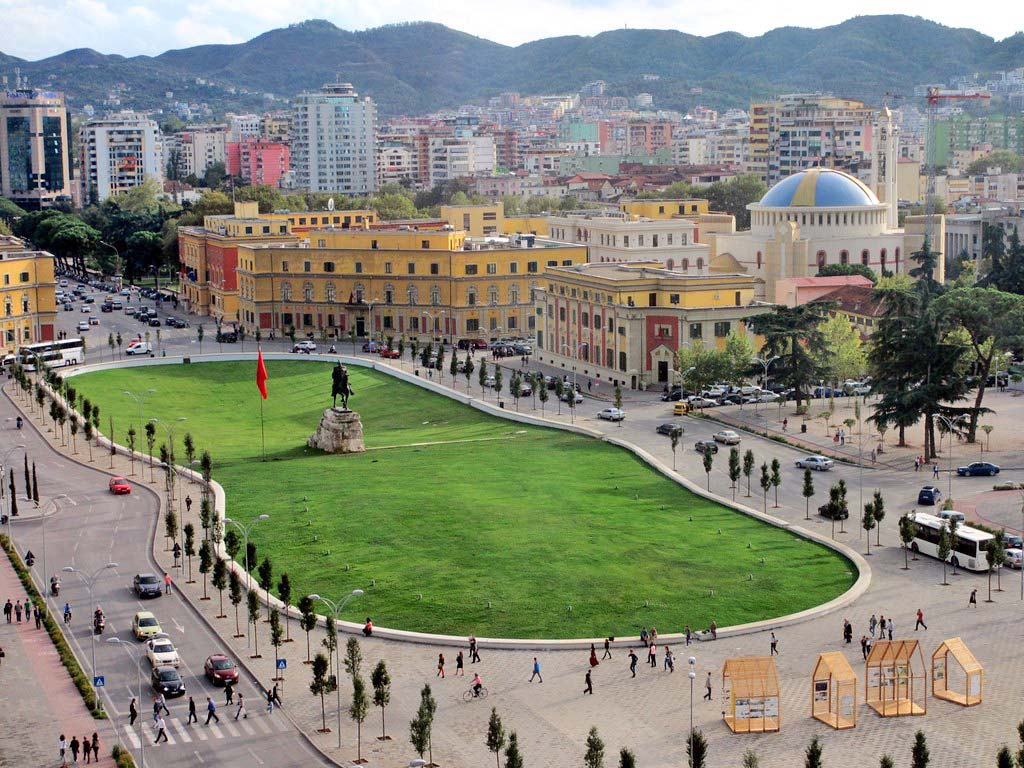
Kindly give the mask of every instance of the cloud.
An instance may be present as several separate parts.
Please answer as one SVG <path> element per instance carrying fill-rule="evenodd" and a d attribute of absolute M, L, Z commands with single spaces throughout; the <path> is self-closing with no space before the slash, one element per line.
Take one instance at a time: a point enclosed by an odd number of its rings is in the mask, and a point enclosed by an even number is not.
<path fill-rule="evenodd" d="M 30 59 L 46 57 L 72 48 L 89 47 L 107 53 L 156 54 L 168 49 L 208 43 L 239 42 L 273 29 L 310 18 L 324 18 L 346 29 L 363 29 L 389 23 L 423 20 L 434 21 L 468 33 L 510 45 L 561 35 L 591 35 L 625 26 L 637 28 L 676 29 L 702 36 L 731 30 L 752 36 L 785 25 L 820 27 L 841 22 L 851 15 L 850 7 L 805 0 L 774 4 L 758 0 L 734 0 L 727 4 L 697 4 L 668 0 L 439 0 L 422 0 L 413 6 L 405 0 L 290 0 L 282 3 L 263 0 L 211 0 L 184 2 L 157 0 L 0 0 L 0 19 L 4 20 L 4 35 L 0 42 L 2 52 Z M 1010 31 L 1024 28 L 1024 7 L 1018 4 L 1002 8 L 998 14 L 965 15 L 960 0 L 933 0 L 928 7 L 928 17 L 950 26 L 972 26 L 999 39 Z M 858 14 L 892 13 L 891 0 L 862 0 L 855 8 Z"/>

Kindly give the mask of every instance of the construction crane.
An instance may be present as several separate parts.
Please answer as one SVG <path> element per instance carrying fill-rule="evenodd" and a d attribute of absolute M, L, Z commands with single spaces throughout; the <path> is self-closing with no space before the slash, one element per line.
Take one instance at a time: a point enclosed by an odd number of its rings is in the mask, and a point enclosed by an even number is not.
<path fill-rule="evenodd" d="M 953 90 L 930 86 L 926 91 L 927 111 L 926 147 L 927 175 L 925 210 L 925 235 L 932 248 L 936 248 L 933 238 L 933 220 L 935 204 L 936 160 L 937 145 L 935 133 L 935 127 L 938 108 L 944 101 L 977 100 L 991 100 L 991 94 L 983 90 Z M 944 251 L 944 243 L 937 248 Z"/>

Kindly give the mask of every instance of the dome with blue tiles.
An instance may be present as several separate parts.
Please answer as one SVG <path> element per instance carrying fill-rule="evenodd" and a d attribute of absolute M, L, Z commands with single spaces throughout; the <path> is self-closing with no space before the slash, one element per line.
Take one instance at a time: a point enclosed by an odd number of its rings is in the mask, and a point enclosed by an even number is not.
<path fill-rule="evenodd" d="M 815 167 L 792 175 L 782 180 L 775 185 L 764 195 L 759 204 L 763 208 L 828 207 L 879 206 L 878 197 L 862 182 L 850 174 L 832 169 Z"/>

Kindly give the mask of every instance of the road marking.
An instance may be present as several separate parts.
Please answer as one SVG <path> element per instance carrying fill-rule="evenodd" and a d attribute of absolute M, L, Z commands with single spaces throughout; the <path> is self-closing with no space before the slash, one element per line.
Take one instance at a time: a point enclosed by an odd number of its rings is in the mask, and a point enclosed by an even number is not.
<path fill-rule="evenodd" d="M 263 760 L 254 752 L 252 748 L 247 748 L 250 754 L 256 762 L 257 764 L 261 765 L 265 764 Z"/>
<path fill-rule="evenodd" d="M 194 733 L 199 739 L 201 741 L 205 741 L 209 738 L 204 731 L 203 727 L 198 727 L 199 725 L 197 722 L 197 727 Z"/>
<path fill-rule="evenodd" d="M 141 746 L 141 742 L 137 733 L 128 724 L 124 724 L 123 726 L 127 739 L 133 748 L 139 749 Z"/>
<path fill-rule="evenodd" d="M 179 622 L 177 619 L 172 617 L 172 621 L 175 627 L 179 632 L 184 633 L 184 628 Z"/>
<path fill-rule="evenodd" d="M 267 734 L 273 733 L 272 729 L 266 722 L 266 718 L 259 718 L 254 721 L 257 727 L 262 730 Z"/>
<path fill-rule="evenodd" d="M 255 731 L 251 725 L 249 724 L 247 720 L 239 721 L 239 727 L 243 730 L 250 736 L 256 735 Z"/>
<path fill-rule="evenodd" d="M 201 756 L 198 751 L 194 751 L 194 754 L 198 762 L 205 765 L 205 761 Z"/>
<path fill-rule="evenodd" d="M 233 722 L 226 722 L 223 727 L 227 730 L 228 734 L 233 737 L 238 737 L 240 734 L 237 732 L 236 727 Z"/>
<path fill-rule="evenodd" d="M 60 494 L 55 498 L 60 498 L 64 499 L 73 506 L 77 506 L 77 502 L 72 499 L 71 497 L 66 494 Z"/>
<path fill-rule="evenodd" d="M 193 739 L 188 734 L 184 726 L 178 718 L 173 718 L 170 722 L 178 733 L 180 738 L 186 743 L 190 743 Z"/>
<path fill-rule="evenodd" d="M 213 733 L 216 738 L 221 739 L 225 737 L 219 726 L 215 723 L 211 723 L 208 727 Z"/>

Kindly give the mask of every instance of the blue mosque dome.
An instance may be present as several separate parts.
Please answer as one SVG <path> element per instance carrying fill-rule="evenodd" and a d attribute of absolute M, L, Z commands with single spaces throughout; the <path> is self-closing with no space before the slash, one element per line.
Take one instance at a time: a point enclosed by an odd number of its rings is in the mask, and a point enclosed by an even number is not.
<path fill-rule="evenodd" d="M 875 194 L 862 182 L 850 174 L 832 169 L 815 167 L 791 175 L 777 183 L 764 195 L 759 204 L 762 207 L 776 208 L 799 207 L 842 207 L 879 205 L 879 201 Z"/>

